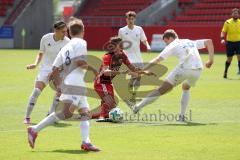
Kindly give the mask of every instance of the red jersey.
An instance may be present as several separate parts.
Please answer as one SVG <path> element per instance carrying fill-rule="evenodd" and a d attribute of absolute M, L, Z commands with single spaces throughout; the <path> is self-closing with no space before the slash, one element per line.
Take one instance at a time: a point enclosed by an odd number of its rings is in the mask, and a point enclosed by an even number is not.
<path fill-rule="evenodd" d="M 103 84 L 111 83 L 109 84 L 113 83 L 111 82 L 112 80 L 116 75 L 107 76 L 103 74 L 103 66 L 109 66 L 109 69 L 115 71 L 119 71 L 120 68 L 123 63 L 129 68 L 129 67 L 132 68 L 131 66 L 132 66 L 125 53 L 122 52 L 122 54 L 115 54 L 107 53 L 103 56 L 102 60 L 103 62 L 99 70 L 99 72 L 96 78 L 96 82 L 99 83 L 105 83 Z"/>

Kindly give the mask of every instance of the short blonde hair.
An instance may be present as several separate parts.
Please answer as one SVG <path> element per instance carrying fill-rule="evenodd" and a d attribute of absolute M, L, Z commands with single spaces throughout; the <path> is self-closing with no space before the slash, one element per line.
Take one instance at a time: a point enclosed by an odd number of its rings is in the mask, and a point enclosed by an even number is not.
<path fill-rule="evenodd" d="M 81 19 L 74 18 L 74 20 L 70 21 L 68 25 L 70 34 L 74 36 L 79 34 L 83 32 L 84 30 L 84 25 Z"/>

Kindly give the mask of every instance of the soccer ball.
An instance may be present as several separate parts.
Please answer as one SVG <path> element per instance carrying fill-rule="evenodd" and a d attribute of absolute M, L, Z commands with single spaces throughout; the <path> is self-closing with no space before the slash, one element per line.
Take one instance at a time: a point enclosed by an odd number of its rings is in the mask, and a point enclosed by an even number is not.
<path fill-rule="evenodd" d="M 109 117 L 112 122 L 117 123 L 123 122 L 123 112 L 119 109 L 121 108 L 116 107 L 112 109 L 109 113 Z"/>

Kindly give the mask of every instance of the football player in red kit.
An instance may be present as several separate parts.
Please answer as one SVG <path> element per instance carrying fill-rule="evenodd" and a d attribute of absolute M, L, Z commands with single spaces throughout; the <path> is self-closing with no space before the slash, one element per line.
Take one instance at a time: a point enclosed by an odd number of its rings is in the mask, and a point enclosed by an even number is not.
<path fill-rule="evenodd" d="M 99 70 L 99 72 L 94 82 L 94 88 L 96 92 L 97 92 L 101 99 L 101 102 L 100 111 L 92 115 L 92 118 L 96 118 L 103 119 L 108 118 L 108 114 L 111 109 L 117 106 L 114 98 L 114 92 L 112 84 L 112 80 L 116 75 L 121 74 L 129 74 L 137 76 L 141 76 L 139 75 L 142 74 L 150 75 L 154 74 L 148 71 L 143 71 L 132 64 L 131 64 L 126 55 L 123 51 L 122 48 L 122 39 L 118 37 L 111 37 L 108 43 L 108 48 L 112 48 L 103 56 L 102 60 L 102 64 Z M 121 66 L 123 63 L 127 66 L 130 71 L 121 71 L 119 70 Z"/>

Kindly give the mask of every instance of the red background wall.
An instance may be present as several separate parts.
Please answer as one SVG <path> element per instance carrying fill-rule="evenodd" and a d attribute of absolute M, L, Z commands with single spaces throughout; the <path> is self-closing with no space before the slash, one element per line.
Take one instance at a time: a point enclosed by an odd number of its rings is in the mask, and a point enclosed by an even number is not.
<path fill-rule="evenodd" d="M 208 38 L 212 39 L 214 44 L 215 50 L 217 52 L 225 52 L 225 46 L 220 43 L 220 37 L 221 27 L 212 26 L 206 27 L 184 27 L 168 26 L 164 27 L 154 26 L 152 27 L 143 27 L 144 30 L 149 42 L 150 43 L 152 39 L 152 34 L 158 33 L 161 34 L 167 29 L 174 29 L 177 33 L 179 37 L 183 39 L 186 38 L 194 40 L 197 39 L 204 39 Z M 85 32 L 85 39 L 87 40 L 88 44 L 88 49 L 98 50 L 102 50 L 102 48 L 105 42 L 107 42 L 110 37 L 118 34 L 118 29 L 120 28 L 102 27 L 86 27 Z M 145 50 L 145 47 L 142 47 L 143 50 Z"/>

